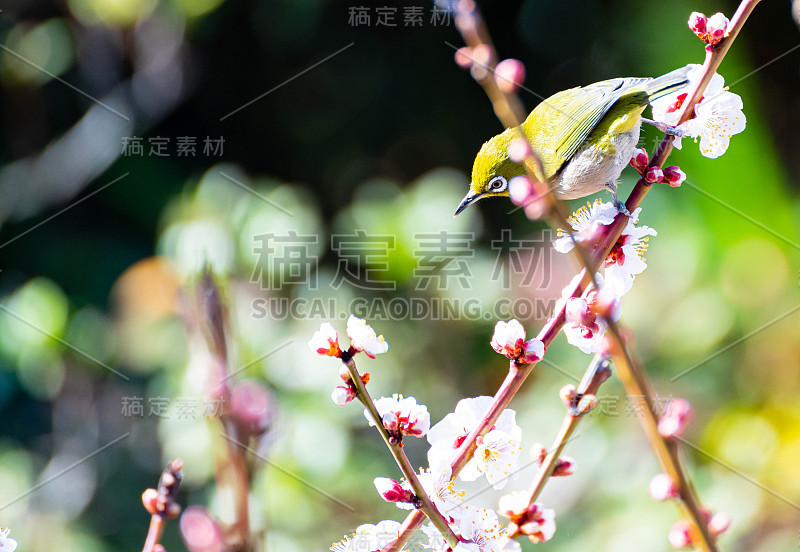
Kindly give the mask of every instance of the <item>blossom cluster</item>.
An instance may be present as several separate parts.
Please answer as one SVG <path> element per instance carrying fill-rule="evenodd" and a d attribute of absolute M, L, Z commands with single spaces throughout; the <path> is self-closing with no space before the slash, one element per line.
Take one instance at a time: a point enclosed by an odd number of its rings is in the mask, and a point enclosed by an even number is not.
<path fill-rule="evenodd" d="M 699 147 L 703 156 L 716 159 L 727 151 L 732 136 L 742 132 L 746 126 L 746 118 L 743 112 L 743 103 L 741 97 L 726 88 L 724 78 L 715 72 L 705 90 L 704 95 L 694 107 L 690 118 L 675 128 L 682 134 L 699 140 Z M 704 70 L 701 65 L 690 64 L 686 66 L 688 83 L 685 87 L 652 101 L 651 103 L 653 118 L 657 121 L 673 126 L 677 125 L 680 109 L 702 77 Z M 679 150 L 682 146 L 680 135 L 673 143 Z"/>
<path fill-rule="evenodd" d="M 580 297 L 571 297 L 571 291 L 577 282 L 574 278 L 564 289 L 558 302 L 556 312 L 565 307 L 566 321 L 563 329 L 568 342 L 586 353 L 600 352 L 607 329 L 607 319 L 618 320 L 620 315 L 620 298 L 632 288 L 635 277 L 647 268 L 643 255 L 647 247 L 649 237 L 657 234 L 655 230 L 647 226 L 637 226 L 641 207 L 632 212 L 622 233 L 603 263 L 604 275 L 595 274 L 595 284 L 588 287 Z M 558 253 L 568 253 L 578 243 L 593 250 L 603 237 L 604 227 L 613 223 L 618 211 L 612 202 L 604 203 L 598 200 L 580 209 L 568 219 L 573 232 L 569 235 L 562 234 L 553 244 Z"/>
<path fill-rule="evenodd" d="M 492 401 L 491 397 L 482 396 L 460 400 L 454 411 L 428 430 L 427 439 L 431 446 L 428 452 L 429 468 L 420 474 L 419 479 L 425 492 L 453 530 L 463 541 L 453 550 L 460 552 L 510 552 L 520 550 L 520 545 L 512 538 L 517 534 L 525 534 L 536 543 L 551 539 L 556 529 L 554 512 L 537 504 L 524 506 L 537 514 L 527 517 L 523 532 L 513 524 L 515 518 L 501 507 L 498 511 L 478 507 L 466 501 L 464 491 L 455 488 L 449 461 L 480 423 Z M 522 429 L 516 424 L 514 410 L 505 409 L 490 431 L 478 438 L 474 455 L 458 475 L 462 481 L 475 481 L 483 476 L 496 489 L 503 489 L 520 465 Z M 382 498 L 405 510 L 418 507 L 419 503 L 408 482 L 401 483 L 390 478 L 380 477 L 375 479 L 374 484 Z M 422 529 L 428 537 L 427 547 L 436 552 L 445 552 L 451 549 L 434 525 L 430 523 Z M 566 459 L 559 475 L 569 475 L 573 461 Z M 513 520 L 505 529 L 498 517 L 498 513 Z M 343 546 L 342 551 L 351 549 Z"/>

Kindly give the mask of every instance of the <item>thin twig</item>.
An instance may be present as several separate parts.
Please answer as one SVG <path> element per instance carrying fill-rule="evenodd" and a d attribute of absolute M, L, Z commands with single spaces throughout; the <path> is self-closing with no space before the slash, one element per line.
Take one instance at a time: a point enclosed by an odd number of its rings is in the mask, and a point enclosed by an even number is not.
<path fill-rule="evenodd" d="M 575 408 L 569 408 L 565 416 L 560 430 L 553 444 L 543 462 L 530 488 L 528 504 L 534 503 L 552 474 L 563 451 L 585 413 Z M 599 387 L 610 375 L 608 357 L 604 354 L 597 354 L 587 369 L 577 390 L 578 398 L 588 395 L 595 395 Z"/>
<path fill-rule="evenodd" d="M 419 508 L 432 522 L 453 549 L 459 541 L 459 537 L 455 535 L 444 517 L 432 501 L 423 487 L 403 449 L 402 441 L 393 438 L 383 424 L 381 416 L 366 388 L 357 369 L 354 359 L 348 355 L 345 365 L 357 392 L 357 396 L 371 416 L 373 423 L 377 428 L 404 476 L 411 486 L 414 493 L 421 504 Z"/>

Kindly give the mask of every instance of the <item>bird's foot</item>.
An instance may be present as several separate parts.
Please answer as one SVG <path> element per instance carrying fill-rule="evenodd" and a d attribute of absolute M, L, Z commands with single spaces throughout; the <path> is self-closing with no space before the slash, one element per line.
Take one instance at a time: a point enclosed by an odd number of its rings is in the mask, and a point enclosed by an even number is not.
<path fill-rule="evenodd" d="M 627 208 L 624 202 L 618 199 L 617 192 L 617 186 L 615 182 L 610 182 L 605 185 L 612 193 L 613 200 L 613 204 L 617 211 L 627 216 L 627 217 L 631 217 L 631 214 Z"/>
<path fill-rule="evenodd" d="M 650 124 L 654 126 L 666 134 L 674 136 L 678 138 L 682 138 L 689 137 L 687 133 L 681 130 L 676 127 L 668 125 L 665 123 L 660 122 L 645 118 L 641 118 L 643 122 Z"/>
<path fill-rule="evenodd" d="M 624 202 L 620 200 L 615 196 L 613 200 L 613 204 L 617 211 L 625 215 L 630 218 L 631 214 L 627 208 Z"/>

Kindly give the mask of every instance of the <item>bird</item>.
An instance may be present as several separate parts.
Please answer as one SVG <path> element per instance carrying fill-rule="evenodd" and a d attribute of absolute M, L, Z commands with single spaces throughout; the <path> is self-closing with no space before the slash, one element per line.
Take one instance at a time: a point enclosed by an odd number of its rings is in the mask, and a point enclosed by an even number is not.
<path fill-rule="evenodd" d="M 523 131 L 541 162 L 542 174 L 535 175 L 539 181 L 547 182 L 559 199 L 576 199 L 607 189 L 613 193 L 614 203 L 621 212 L 627 211 L 616 195 L 616 180 L 630 160 L 638 143 L 642 122 L 653 124 L 664 132 L 682 136 L 678 129 L 641 117 L 649 102 L 678 90 L 687 84 L 688 67 L 683 67 L 656 78 L 616 78 L 558 92 L 536 106 L 522 124 Z M 516 128 L 512 127 L 486 141 L 478 152 L 473 165 L 469 191 L 458 206 L 454 216 L 479 200 L 489 197 L 509 197 L 509 183 L 513 177 L 525 174 L 524 166 L 509 159 L 508 146 L 519 135 Z"/>

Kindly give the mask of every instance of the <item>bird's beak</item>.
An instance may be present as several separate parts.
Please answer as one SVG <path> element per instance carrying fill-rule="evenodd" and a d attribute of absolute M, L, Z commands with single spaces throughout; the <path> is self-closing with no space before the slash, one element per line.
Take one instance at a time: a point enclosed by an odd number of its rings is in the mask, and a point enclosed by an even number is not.
<path fill-rule="evenodd" d="M 454 214 L 454 218 L 456 216 L 469 206 L 471 204 L 480 199 L 484 194 L 475 192 L 471 189 L 462 200 Z"/>

